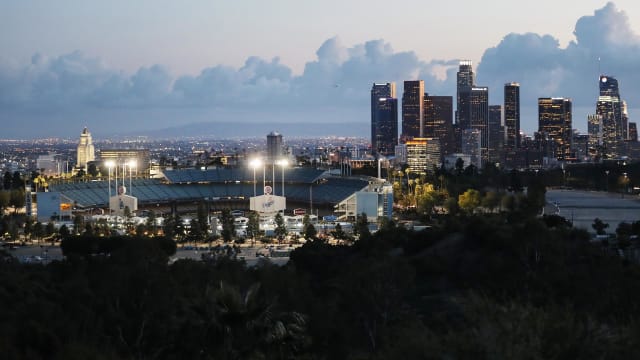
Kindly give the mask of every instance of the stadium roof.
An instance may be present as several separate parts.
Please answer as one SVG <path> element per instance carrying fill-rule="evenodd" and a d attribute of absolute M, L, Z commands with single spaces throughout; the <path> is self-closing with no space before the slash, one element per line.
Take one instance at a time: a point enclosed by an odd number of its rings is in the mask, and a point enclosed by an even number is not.
<path fill-rule="evenodd" d="M 229 179 L 225 181 L 216 182 L 194 181 L 185 181 L 181 183 L 168 183 L 160 179 L 133 179 L 127 194 L 137 197 L 140 205 L 160 203 L 167 203 L 173 201 L 195 201 L 207 198 L 213 201 L 223 199 L 247 199 L 254 194 L 253 174 L 251 170 L 251 181 L 243 180 L 232 180 L 226 177 L 218 177 L 218 179 Z M 309 180 L 319 172 L 315 170 L 295 174 L 300 182 L 290 182 L 285 174 L 285 195 L 290 201 L 307 202 L 312 196 L 314 204 L 336 204 L 354 192 L 361 190 L 368 185 L 368 180 L 335 177 L 319 178 L 314 182 Z M 61 193 L 75 202 L 80 207 L 108 207 L 109 187 L 107 181 L 92 181 L 49 185 L 49 190 Z M 274 195 L 281 195 L 281 183 L 276 175 L 274 190 Z M 179 179 L 195 179 L 195 172 L 189 172 L 193 177 L 187 177 L 181 170 L 181 174 L 171 173 Z M 261 179 L 257 178 L 257 196 L 262 194 Z M 113 181 L 111 191 L 114 196 L 116 190 Z M 124 184 L 128 186 L 128 180 Z M 209 176 L 214 172 L 210 171 Z"/>

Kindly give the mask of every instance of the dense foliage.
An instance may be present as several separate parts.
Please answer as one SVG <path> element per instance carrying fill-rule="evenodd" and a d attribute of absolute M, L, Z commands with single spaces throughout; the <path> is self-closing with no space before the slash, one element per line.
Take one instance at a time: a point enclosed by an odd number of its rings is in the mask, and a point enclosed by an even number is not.
<path fill-rule="evenodd" d="M 67 238 L 62 245 L 68 260 L 44 265 L 19 264 L 6 254 L 0 265 L 0 346 L 6 359 L 442 359 L 573 359 L 582 358 L 621 359 L 636 358 L 640 342 L 640 307 L 636 300 L 640 294 L 640 268 L 590 243 L 588 233 L 574 229 L 562 218 L 537 218 L 512 214 L 475 214 L 466 211 L 459 217 L 448 216 L 422 232 L 413 232 L 387 222 L 383 229 L 348 246 L 336 246 L 314 239 L 292 253 L 288 266 L 278 267 L 265 262 L 249 268 L 242 261 L 222 258 L 204 262 L 182 260 L 169 265 L 170 248 L 163 240 L 125 237 L 102 240 L 88 236 Z"/>

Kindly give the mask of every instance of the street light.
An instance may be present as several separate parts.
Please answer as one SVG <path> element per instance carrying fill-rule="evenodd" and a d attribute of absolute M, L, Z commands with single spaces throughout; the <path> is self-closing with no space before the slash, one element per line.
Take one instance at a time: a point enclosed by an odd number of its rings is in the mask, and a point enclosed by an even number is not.
<path fill-rule="evenodd" d="M 606 192 L 608 192 L 608 184 L 609 186 L 608 180 L 608 176 L 610 171 L 608 170 L 605 171 L 606 177 L 606 181 L 605 185 L 606 189 Z"/>
<path fill-rule="evenodd" d="M 254 197 L 258 196 L 257 195 L 256 186 L 256 168 L 260 167 L 262 164 L 262 163 L 261 159 L 257 158 L 252 160 L 251 160 L 249 164 L 250 166 L 253 170 L 253 187 Z"/>
<path fill-rule="evenodd" d="M 277 164 L 281 166 L 282 168 L 282 192 L 281 196 L 285 197 L 284 183 L 285 185 L 284 179 L 285 167 L 289 166 L 288 165 L 288 161 L 286 159 L 282 159 L 277 161 Z"/>

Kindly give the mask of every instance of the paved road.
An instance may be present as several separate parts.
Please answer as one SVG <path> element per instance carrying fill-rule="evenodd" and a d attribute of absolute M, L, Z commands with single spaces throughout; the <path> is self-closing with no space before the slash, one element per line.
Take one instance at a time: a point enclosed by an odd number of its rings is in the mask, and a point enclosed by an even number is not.
<path fill-rule="evenodd" d="M 55 260 L 62 260 L 63 258 L 61 250 L 59 246 L 22 246 L 8 252 L 21 261 L 27 263 L 46 263 Z M 245 260 L 249 266 L 254 266 L 260 259 L 264 259 L 279 265 L 284 265 L 289 261 L 289 256 L 270 256 L 270 252 L 266 246 L 257 246 L 255 247 L 240 247 L 240 253 L 236 256 Z M 172 261 L 180 259 L 187 259 L 202 260 L 202 254 L 208 252 L 205 250 L 187 250 L 180 248 L 175 255 L 171 257 Z M 260 254 L 265 256 L 258 256 Z"/>
<path fill-rule="evenodd" d="M 568 190 L 552 189 L 547 191 L 546 196 L 547 205 L 545 208 L 545 214 L 556 213 L 570 221 L 572 221 L 575 227 L 582 228 L 594 233 L 594 231 L 591 226 L 595 218 L 599 218 L 604 222 L 609 224 L 608 232 L 614 232 L 620 222 L 624 221 L 629 223 L 640 220 L 640 198 L 636 195 L 625 195 L 623 199 L 620 194 L 590 191 Z"/>

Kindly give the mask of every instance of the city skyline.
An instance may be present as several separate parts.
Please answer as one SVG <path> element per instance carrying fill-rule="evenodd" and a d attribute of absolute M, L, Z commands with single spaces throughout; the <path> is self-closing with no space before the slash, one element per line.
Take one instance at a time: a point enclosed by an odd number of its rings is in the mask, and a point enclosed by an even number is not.
<path fill-rule="evenodd" d="M 166 64 L 162 55 L 155 61 L 144 60 L 124 66 L 107 53 L 109 42 L 104 43 L 105 54 L 94 51 L 102 37 L 97 36 L 94 48 L 87 48 L 85 42 L 50 38 L 54 34 L 68 35 L 71 24 L 61 29 L 50 28 L 49 42 L 35 41 L 17 45 L 16 39 L 34 37 L 15 20 L 33 19 L 38 8 L 27 11 L 21 5 L 5 4 L 3 13 L 15 15 L 3 20 L 3 33 L 17 35 L 0 39 L 0 47 L 5 50 L 0 61 L 0 121 L 24 124 L 4 131 L 6 138 L 30 138 L 48 136 L 73 136 L 78 127 L 88 126 L 99 137 L 147 132 L 199 123 L 248 122 L 274 123 L 279 131 L 287 133 L 286 125 L 304 121 L 314 124 L 323 123 L 336 134 L 367 136 L 369 127 L 369 87 L 372 82 L 395 82 L 399 84 L 406 80 L 424 80 L 426 93 L 436 96 L 454 96 L 458 59 L 472 59 L 478 83 L 489 87 L 489 104 L 503 104 L 502 86 L 509 82 L 520 82 L 521 129 L 530 135 L 537 129 L 537 98 L 542 97 L 565 97 L 573 99 L 574 127 L 586 134 L 587 115 L 593 113 L 598 90 L 593 81 L 600 73 L 613 74 L 620 82 L 621 91 L 628 101 L 629 120 L 633 122 L 640 96 L 639 80 L 631 60 L 640 57 L 640 42 L 637 28 L 640 24 L 632 15 L 638 5 L 618 1 L 607 5 L 587 3 L 591 10 L 580 9 L 580 15 L 570 11 L 563 15 L 566 22 L 573 13 L 575 28 L 573 39 L 569 28 L 562 35 L 549 24 L 546 32 L 544 24 L 528 29 L 501 30 L 503 35 L 487 44 L 480 41 L 462 43 L 469 49 L 452 54 L 439 50 L 435 43 L 448 41 L 453 46 L 455 33 L 447 33 L 435 40 L 425 41 L 435 50 L 427 55 L 421 51 L 418 39 L 412 39 L 413 49 L 392 35 L 384 36 L 373 31 L 367 36 L 355 38 L 344 32 L 335 32 L 312 44 L 317 38 L 309 38 L 306 47 L 321 44 L 313 57 L 304 47 L 298 53 L 312 56 L 301 61 L 246 50 L 243 63 L 214 62 L 186 69 Z M 64 2 L 51 14 L 41 13 L 35 28 L 51 24 L 56 13 L 69 7 Z M 87 31 L 88 35 L 109 25 L 114 15 L 105 14 L 103 22 Z M 87 17 L 77 19 L 78 25 L 95 15 L 84 7 Z M 484 44 L 482 50 L 472 49 L 472 43 Z M 188 53 L 183 56 L 185 64 L 191 61 Z M 150 17 L 162 11 L 154 8 Z M 130 13 L 122 21 L 129 21 Z"/>

